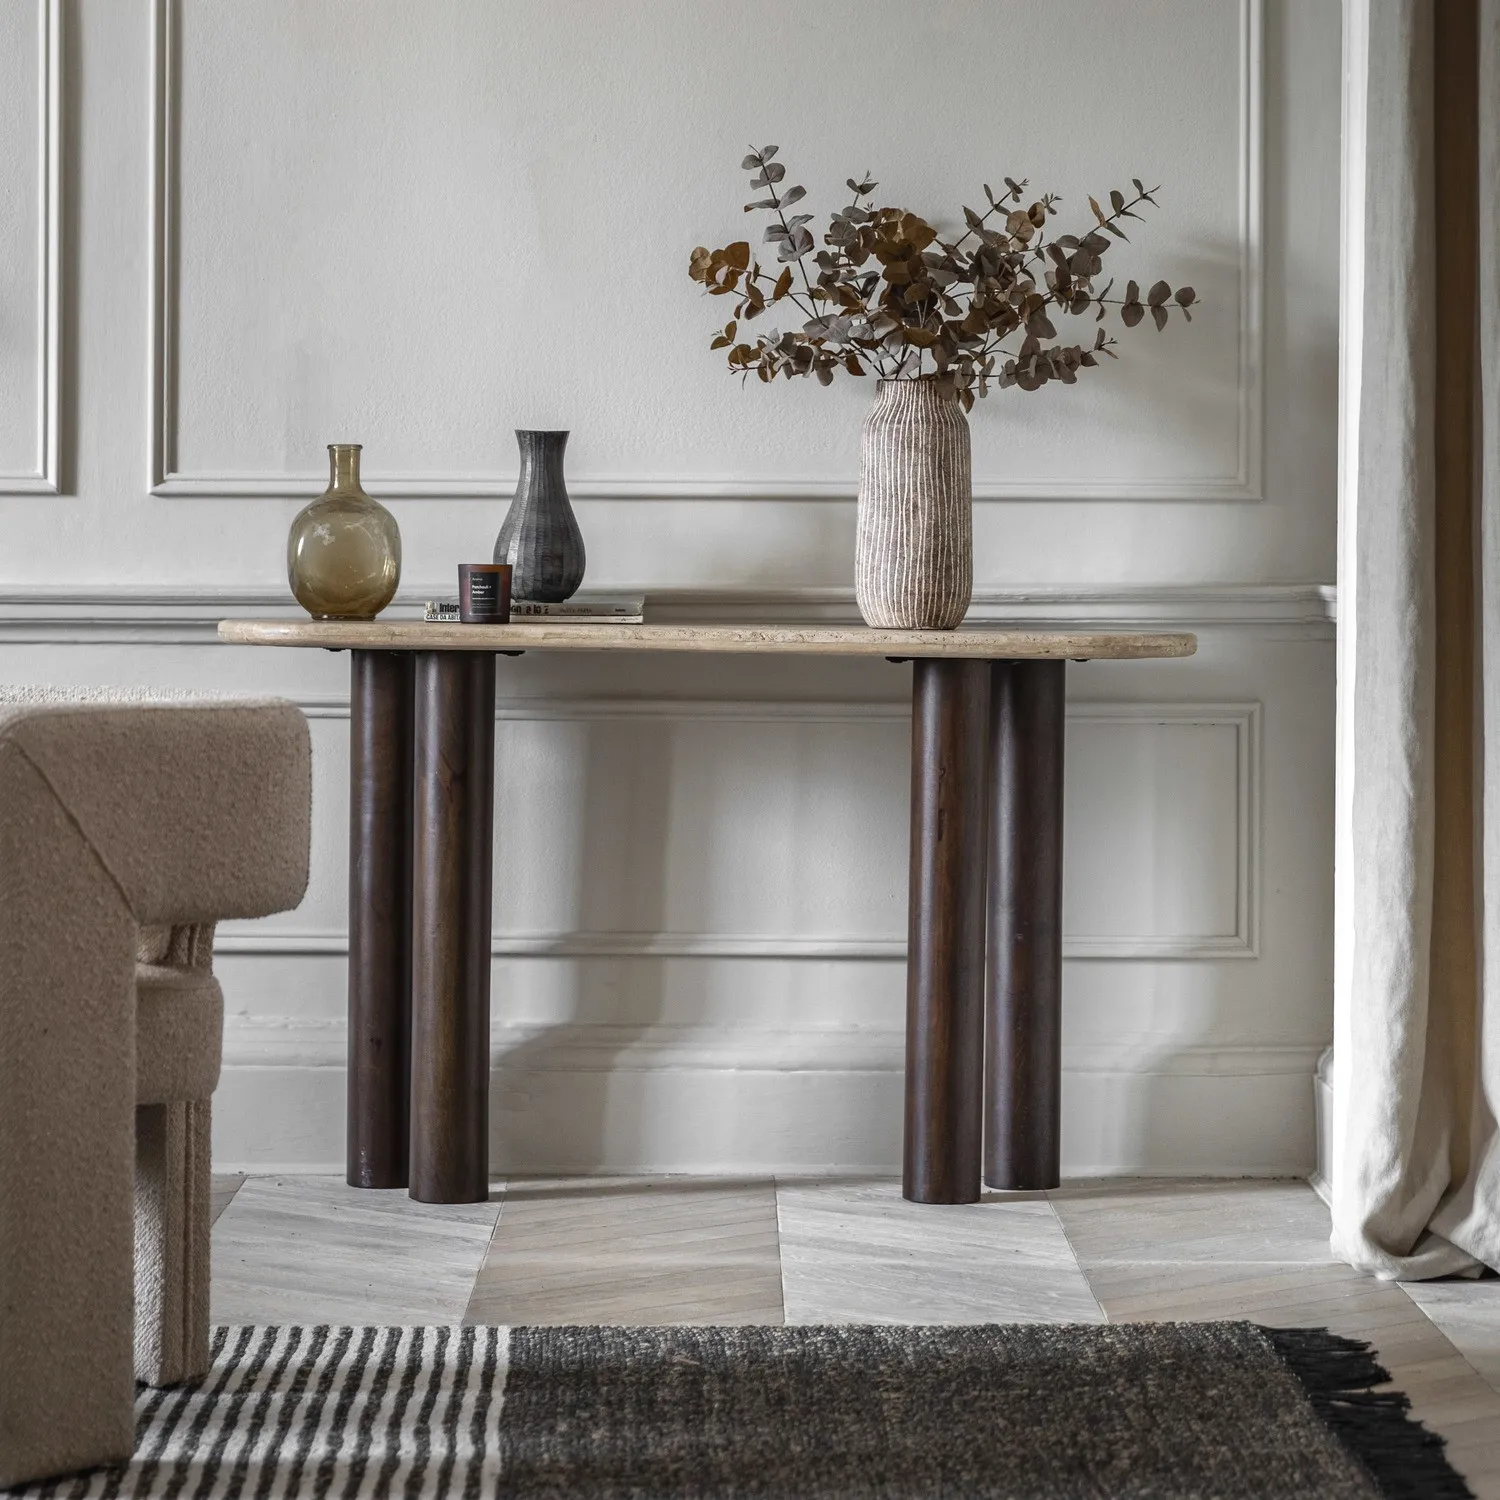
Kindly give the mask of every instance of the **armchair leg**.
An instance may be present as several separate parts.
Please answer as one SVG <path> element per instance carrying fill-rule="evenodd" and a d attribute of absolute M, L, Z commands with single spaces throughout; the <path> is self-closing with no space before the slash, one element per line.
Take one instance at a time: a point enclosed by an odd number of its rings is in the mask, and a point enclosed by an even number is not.
<path fill-rule="evenodd" d="M 209 1313 L 211 1194 L 211 1100 L 203 1099 L 142 1106 L 136 1110 L 135 1268 L 135 1369 L 137 1378 L 150 1386 L 168 1386 L 206 1374 L 209 1364 Z"/>

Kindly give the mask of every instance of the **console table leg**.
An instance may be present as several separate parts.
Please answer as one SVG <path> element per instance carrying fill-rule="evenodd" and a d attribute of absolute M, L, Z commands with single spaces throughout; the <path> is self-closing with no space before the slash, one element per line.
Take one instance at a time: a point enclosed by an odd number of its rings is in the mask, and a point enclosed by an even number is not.
<path fill-rule="evenodd" d="M 927 1203 L 964 1203 L 978 1200 L 981 1174 L 986 790 L 985 765 L 989 664 L 982 661 L 918 659 L 913 662 L 912 764 L 905 1118 L 903 1189 L 906 1199 Z"/>
<path fill-rule="evenodd" d="M 991 702 L 992 777 L 989 900 L 985 1182 L 993 1188 L 1036 1191 L 1058 1186 L 1060 1174 L 1062 883 L 1065 662 L 1058 660 L 997 661 L 992 665 Z"/>
<path fill-rule="evenodd" d="M 488 1196 L 488 1130 L 495 664 L 493 653 L 422 651 L 416 658 L 414 769 L 412 1107 L 410 1197 L 427 1203 L 481 1202 Z"/>
<path fill-rule="evenodd" d="M 410 983 L 412 668 L 410 653 L 354 650 L 351 654 L 348 1044 L 346 1152 L 348 1184 L 365 1188 L 402 1187 L 408 1183 Z"/>

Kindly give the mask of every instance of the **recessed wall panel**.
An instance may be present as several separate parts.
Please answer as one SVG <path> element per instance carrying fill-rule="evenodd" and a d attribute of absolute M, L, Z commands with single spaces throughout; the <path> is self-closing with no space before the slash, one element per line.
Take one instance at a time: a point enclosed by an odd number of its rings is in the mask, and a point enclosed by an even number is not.
<path fill-rule="evenodd" d="M 514 472 L 512 427 L 570 427 L 570 472 L 585 491 L 645 493 L 851 490 L 869 382 L 741 388 L 706 346 L 732 299 L 706 299 L 685 273 L 691 248 L 761 233 L 739 161 L 748 143 L 773 144 L 819 215 L 847 202 L 846 178 L 870 171 L 882 202 L 912 207 L 959 234 L 963 210 L 1008 174 L 1063 198 L 1055 228 L 1085 233 L 1094 221 L 1087 200 L 1141 177 L 1161 198 L 1107 259 L 1120 281 L 1193 283 L 1201 297 L 1192 323 L 1121 332 L 1122 361 L 1088 373 L 1077 387 L 1003 393 L 974 415 L 975 474 L 980 493 L 1133 495 L 1248 492 L 1258 386 L 1256 362 L 1258 0 L 1160 0 L 1121 16 L 1111 0 L 1056 6 L 989 0 L 914 7 L 889 0 L 701 4 L 694 0 L 455 0 L 436 11 L 399 0 L 245 1 L 163 0 L 160 128 L 168 133 L 162 221 L 172 265 L 158 331 L 177 375 L 161 389 L 162 479 L 183 492 L 245 480 L 256 493 L 316 472 L 326 441 L 363 439 L 372 478 L 498 482 Z"/>

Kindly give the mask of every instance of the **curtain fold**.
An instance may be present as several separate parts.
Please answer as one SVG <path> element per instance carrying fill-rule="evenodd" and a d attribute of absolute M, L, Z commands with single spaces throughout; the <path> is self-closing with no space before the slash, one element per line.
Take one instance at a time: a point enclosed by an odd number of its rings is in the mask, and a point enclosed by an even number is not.
<path fill-rule="evenodd" d="M 1500 952 L 1500 430 L 1500 0 L 1346 0 L 1344 383 L 1340 520 L 1339 811 L 1334 1095 L 1333 1250 L 1379 1276 L 1417 1279 L 1500 1267 L 1500 1142 L 1493 1113 L 1500 1094 L 1500 976 L 1486 973 L 1485 955 Z"/>

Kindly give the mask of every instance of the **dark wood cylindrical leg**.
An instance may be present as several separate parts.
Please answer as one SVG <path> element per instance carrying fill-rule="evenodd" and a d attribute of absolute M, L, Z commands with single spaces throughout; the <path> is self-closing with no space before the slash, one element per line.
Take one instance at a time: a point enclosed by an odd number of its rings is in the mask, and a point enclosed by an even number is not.
<path fill-rule="evenodd" d="M 978 1200 L 981 1176 L 986 812 L 985 760 L 989 666 L 986 662 L 918 659 L 913 662 L 912 764 L 905 1117 L 903 1187 L 906 1199 L 927 1203 L 964 1203 Z"/>
<path fill-rule="evenodd" d="M 1064 771 L 1065 661 L 1000 661 L 992 664 L 990 827 L 985 1183 L 999 1189 L 1038 1190 L 1058 1186 L 1060 1170 L 1063 785 Z"/>
<path fill-rule="evenodd" d="M 357 650 L 351 652 L 350 813 L 347 1118 L 347 1182 L 356 1187 L 385 1188 L 407 1186 L 409 1129 L 412 667 L 410 653 Z"/>
<path fill-rule="evenodd" d="M 494 654 L 471 652 L 419 652 L 416 663 L 414 763 L 412 1103 L 410 1197 L 426 1203 L 482 1202 L 488 1195 L 488 1123 L 495 676 Z"/>

